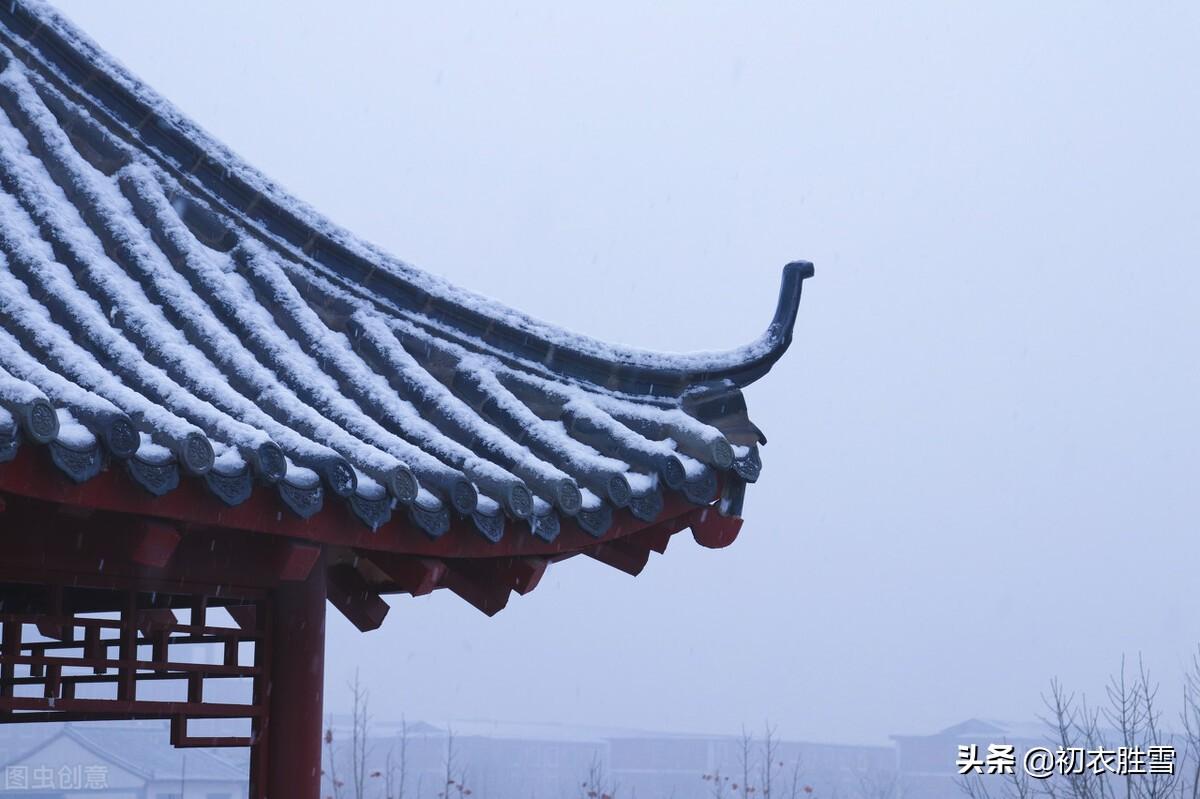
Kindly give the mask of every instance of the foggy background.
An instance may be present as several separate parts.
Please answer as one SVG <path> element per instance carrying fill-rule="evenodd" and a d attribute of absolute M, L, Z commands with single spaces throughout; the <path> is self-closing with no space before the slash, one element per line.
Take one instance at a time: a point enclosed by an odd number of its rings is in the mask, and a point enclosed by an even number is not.
<path fill-rule="evenodd" d="M 254 165 L 336 221 L 408 261 L 537 316 L 602 339 L 662 350 L 723 349 L 751 340 L 768 322 L 784 262 L 814 260 L 791 353 L 747 394 L 752 417 L 768 434 L 763 479 L 748 492 L 743 536 L 727 551 L 704 551 L 682 535 L 635 580 L 585 557 L 553 566 L 539 588 L 490 620 L 450 593 L 395 599 L 383 629 L 363 636 L 330 609 L 327 710 L 346 709 L 345 683 L 359 666 L 377 717 L 541 721 L 725 733 L 770 718 L 788 738 L 881 743 L 891 733 L 928 733 L 974 715 L 1032 720 L 1050 676 L 1096 694 L 1123 654 L 1143 653 L 1172 702 L 1200 634 L 1197 600 L 1197 345 L 1200 142 L 1200 10 L 1180 3 L 829 4 L 613 4 L 185 3 L 68 1 L 58 5 L 117 58 Z"/>

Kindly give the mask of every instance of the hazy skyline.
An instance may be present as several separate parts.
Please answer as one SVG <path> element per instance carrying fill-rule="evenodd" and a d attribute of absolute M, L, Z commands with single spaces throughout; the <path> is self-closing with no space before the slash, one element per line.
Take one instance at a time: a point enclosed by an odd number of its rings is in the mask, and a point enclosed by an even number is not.
<path fill-rule="evenodd" d="M 730 549 L 710 553 L 679 537 L 635 579 L 582 557 L 552 567 L 538 589 L 490 620 L 446 591 L 419 600 L 396 596 L 382 630 L 361 636 L 331 608 L 327 708 L 339 710 L 356 663 L 374 690 L 375 715 L 427 719 L 490 718 L 724 733 L 771 718 L 789 738 L 879 742 L 889 734 L 931 732 L 970 716 L 1032 719 L 1051 675 L 1096 695 L 1123 653 L 1143 653 L 1171 698 L 1200 635 L 1200 622 L 1188 607 L 1198 557 L 1197 339 L 1200 155 L 1200 10 L 1182 4 L 812 5 L 792 4 L 533 5 L 412 4 L 71 2 L 57 5 L 110 52 L 237 153 L 337 222 L 412 263 L 534 315 L 606 340 L 665 350 L 722 349 L 753 339 L 770 319 L 781 265 L 798 257 L 814 261 L 791 353 L 746 394 L 752 418 L 767 432 L 763 479 L 748 492 L 743 537 Z"/>

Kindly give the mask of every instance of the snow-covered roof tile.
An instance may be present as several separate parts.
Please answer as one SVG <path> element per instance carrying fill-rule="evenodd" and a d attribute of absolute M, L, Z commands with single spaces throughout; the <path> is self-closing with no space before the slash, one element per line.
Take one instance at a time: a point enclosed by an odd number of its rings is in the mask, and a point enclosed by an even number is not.
<path fill-rule="evenodd" d="M 257 491 L 277 491 L 281 508 L 307 519 L 329 501 L 347 502 L 357 519 L 374 530 L 400 511 L 430 536 L 441 536 L 458 516 L 489 542 L 526 534 L 553 542 L 564 516 L 593 536 L 603 536 L 619 508 L 648 523 L 661 514 L 665 492 L 679 492 L 696 505 L 712 504 L 720 480 L 738 512 L 743 482 L 758 479 L 762 435 L 747 417 L 740 389 L 763 375 L 789 346 L 802 282 L 813 270 L 806 262 L 786 266 L 776 314 L 760 339 L 729 352 L 671 355 L 615 347 L 545 324 L 429 275 L 364 243 L 289 196 L 191 123 L 42 3 L 20 0 L 0 7 L 0 462 L 13 459 L 21 443 L 48 448 L 52 461 L 77 483 L 113 467 L 128 470 L 132 487 L 160 497 L 187 480 L 203 480 L 216 503 L 237 506 Z"/>

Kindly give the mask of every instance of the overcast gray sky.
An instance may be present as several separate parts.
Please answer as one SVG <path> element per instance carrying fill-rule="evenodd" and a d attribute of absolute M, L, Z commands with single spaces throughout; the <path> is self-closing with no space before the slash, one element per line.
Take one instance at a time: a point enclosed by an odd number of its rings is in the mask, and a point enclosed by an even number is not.
<path fill-rule="evenodd" d="M 491 620 L 445 591 L 424 599 L 396 598 L 384 628 L 363 637 L 332 611 L 328 666 L 331 707 L 344 706 L 344 682 L 359 663 L 379 715 L 429 719 L 489 718 L 724 732 L 770 717 L 787 736 L 860 742 L 935 730 L 973 715 L 1031 719 L 1050 676 L 1094 692 L 1123 653 L 1143 652 L 1171 698 L 1200 635 L 1195 574 L 1200 560 L 1197 415 L 1200 210 L 1200 10 L 1184 3 L 660 3 L 549 4 L 205 2 L 70 2 L 59 5 L 113 54 L 245 158 L 333 219 L 407 260 L 540 317 L 603 339 L 665 350 L 721 349 L 752 339 L 769 320 L 781 265 L 797 257 L 814 261 L 791 354 L 747 393 L 752 416 L 768 435 L 763 479 L 749 492 L 741 540 L 715 553 L 679 537 L 635 579 L 584 558 L 553 566 L 538 589 Z"/>

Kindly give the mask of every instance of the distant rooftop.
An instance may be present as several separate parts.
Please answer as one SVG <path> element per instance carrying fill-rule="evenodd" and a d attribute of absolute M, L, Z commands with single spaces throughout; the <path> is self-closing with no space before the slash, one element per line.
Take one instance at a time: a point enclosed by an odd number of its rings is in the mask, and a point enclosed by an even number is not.
<path fill-rule="evenodd" d="M 1002 740 L 1040 740 L 1046 738 L 1050 731 L 1045 723 L 1040 721 L 1027 721 L 1021 722 L 991 719 L 971 718 L 950 726 L 938 732 L 926 735 L 904 734 L 891 736 L 895 739 L 916 738 L 928 737 L 933 738 L 972 738 L 991 737 L 998 742 Z"/>
<path fill-rule="evenodd" d="M 107 723 L 68 724 L 49 734 L 43 728 L 37 736 L 27 735 L 15 740 L 25 744 L 19 749 L 12 747 L 0 754 L 0 767 L 23 760 L 63 737 L 74 741 L 106 763 L 118 766 L 148 781 L 180 780 L 185 777 L 190 780 L 226 782 L 243 782 L 246 777 L 244 768 L 209 750 L 201 749 L 176 749 L 165 744 L 164 732 L 166 725 L 159 723 Z"/>
<path fill-rule="evenodd" d="M 543 722 L 515 722 L 499 720 L 456 720 L 447 722 L 407 721 L 407 733 L 414 737 L 424 736 L 441 737 L 452 731 L 457 738 L 476 737 L 531 741 L 592 742 L 645 739 L 666 740 L 740 740 L 740 732 L 677 732 L 613 726 Z M 395 720 L 376 720 L 372 722 L 372 736 L 382 738 L 401 734 L 401 723 Z M 853 743 L 838 743 L 788 738 L 788 742 L 825 747 L 881 748 L 877 745 Z M 350 728 L 349 716 L 335 715 L 331 717 L 336 729 Z M 762 733 L 758 728 L 749 731 L 757 737 Z"/>

